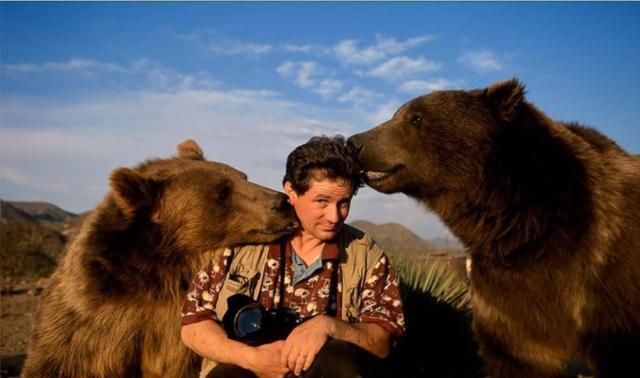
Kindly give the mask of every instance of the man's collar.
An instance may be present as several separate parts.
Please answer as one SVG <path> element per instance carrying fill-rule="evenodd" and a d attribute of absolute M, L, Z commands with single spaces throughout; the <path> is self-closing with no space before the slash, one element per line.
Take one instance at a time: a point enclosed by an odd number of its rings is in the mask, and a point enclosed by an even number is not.
<path fill-rule="evenodd" d="M 322 252 L 322 260 L 336 260 L 340 258 L 340 250 L 336 242 L 332 241 L 333 242 L 327 242 L 324 246 Z"/>
<path fill-rule="evenodd" d="M 321 255 L 321 260 L 336 260 L 340 258 L 341 252 L 335 240 L 329 242 L 325 242 Z M 281 244 L 279 240 L 278 242 L 270 243 L 269 247 L 270 255 L 274 257 L 276 256 L 280 256 L 280 248 Z M 285 251 L 285 257 L 291 258 L 292 254 L 291 239 L 284 239 Z"/>

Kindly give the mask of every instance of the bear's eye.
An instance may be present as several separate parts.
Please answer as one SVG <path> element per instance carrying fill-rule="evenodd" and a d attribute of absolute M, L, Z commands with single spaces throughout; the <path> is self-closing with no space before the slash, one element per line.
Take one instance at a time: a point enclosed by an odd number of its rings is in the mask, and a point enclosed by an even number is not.
<path fill-rule="evenodd" d="M 218 199 L 221 201 L 223 201 L 227 199 L 231 193 L 231 187 L 229 186 L 224 186 L 220 191 L 218 195 Z"/>
<path fill-rule="evenodd" d="M 418 127 L 422 126 L 422 119 L 421 115 L 416 113 L 411 116 L 410 121 L 413 124 Z"/>

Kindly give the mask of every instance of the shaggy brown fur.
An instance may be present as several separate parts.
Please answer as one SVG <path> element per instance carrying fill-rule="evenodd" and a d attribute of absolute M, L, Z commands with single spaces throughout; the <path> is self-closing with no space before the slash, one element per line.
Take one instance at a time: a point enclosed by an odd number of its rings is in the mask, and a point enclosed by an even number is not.
<path fill-rule="evenodd" d="M 250 242 L 260 243 L 272 241 L 293 230 L 295 218 L 284 195 L 248 182 L 246 175 L 224 164 L 206 161 L 196 142 L 187 141 L 180 145 L 177 158 L 150 160 L 133 169 L 119 168 L 110 175 L 111 191 L 84 224 L 80 234 L 71 244 L 43 296 L 37 316 L 31 347 L 22 377 L 195 377 L 198 371 L 197 357 L 180 342 L 180 305 L 189 283 L 208 252 L 224 247 Z"/>
<path fill-rule="evenodd" d="M 365 171 L 370 186 L 385 193 L 402 192 L 420 201 L 436 212 L 457 237 L 466 244 L 472 256 L 472 278 L 474 327 L 489 374 L 494 377 L 549 377 L 562 375 L 568 360 L 587 359 L 597 377 L 620 377 L 637 371 L 637 354 L 640 349 L 640 158 L 626 153 L 614 142 L 595 130 L 575 124 L 564 124 L 552 120 L 524 99 L 524 87 L 516 80 L 509 80 L 480 90 L 435 92 L 412 100 L 399 108 L 392 119 L 367 132 L 353 136 L 349 143 Z"/>

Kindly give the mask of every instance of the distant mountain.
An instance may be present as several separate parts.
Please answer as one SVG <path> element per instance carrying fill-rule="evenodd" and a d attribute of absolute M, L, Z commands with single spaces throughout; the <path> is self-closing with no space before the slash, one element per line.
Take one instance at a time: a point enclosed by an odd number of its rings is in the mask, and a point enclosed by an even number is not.
<path fill-rule="evenodd" d="M 428 254 L 438 252 L 437 248 L 403 226 L 395 223 L 377 224 L 367 221 L 361 220 L 357 220 L 350 223 L 351 225 L 364 231 L 371 235 L 376 242 L 389 254 L 405 254 L 424 253 Z"/>
<path fill-rule="evenodd" d="M 449 240 L 448 244 L 444 244 L 444 238 L 435 238 L 435 243 L 430 240 L 426 241 L 402 225 L 395 223 L 377 224 L 363 220 L 357 220 L 350 223 L 351 225 L 368 233 L 389 255 L 401 255 L 407 257 L 413 255 L 423 257 L 430 255 L 463 255 L 463 251 L 462 247 L 457 240 Z"/>
<path fill-rule="evenodd" d="M 32 216 L 36 220 L 42 222 L 62 222 L 71 220 L 76 218 L 77 214 L 72 213 L 62 209 L 52 204 L 45 202 L 26 202 L 10 201 L 12 202 L 7 202 L 13 206 Z"/>
<path fill-rule="evenodd" d="M 31 202 L 9 201 L 0 200 L 1 207 L 0 212 L 0 222 L 4 223 L 9 222 L 32 223 L 39 223 L 49 228 L 57 231 L 68 237 L 75 235 L 79 228 L 82 222 L 90 212 L 75 214 L 60 208 L 58 206 L 45 202 Z"/>
<path fill-rule="evenodd" d="M 19 208 L 13 205 L 12 203 L 0 200 L 0 222 L 4 223 L 9 222 L 33 223 L 37 223 L 37 221 L 33 216 Z"/>

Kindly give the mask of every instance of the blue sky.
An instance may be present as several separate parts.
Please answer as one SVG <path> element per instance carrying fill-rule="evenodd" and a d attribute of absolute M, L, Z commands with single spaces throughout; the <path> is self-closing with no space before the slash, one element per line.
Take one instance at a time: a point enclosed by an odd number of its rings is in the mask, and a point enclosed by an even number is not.
<path fill-rule="evenodd" d="M 116 166 L 131 166 L 148 157 L 173 155 L 177 143 L 188 138 L 197 139 L 208 158 L 229 163 L 248 173 L 253 181 L 278 189 L 287 152 L 313 135 L 351 134 L 368 129 L 389 118 L 398 106 L 416 96 L 438 89 L 466 89 L 482 87 L 515 75 L 527 85 L 529 99 L 555 119 L 580 122 L 602 130 L 630 152 L 640 153 L 640 132 L 635 128 L 640 115 L 640 52 L 640 3 L 116 3 L 0 3 L 0 198 L 11 200 L 46 200 L 77 213 L 93 208 L 108 190 L 107 177 Z M 424 237 L 439 236 L 447 232 L 437 219 L 404 195 L 384 196 L 366 188 L 355 198 L 350 218 L 402 223 Z"/>

